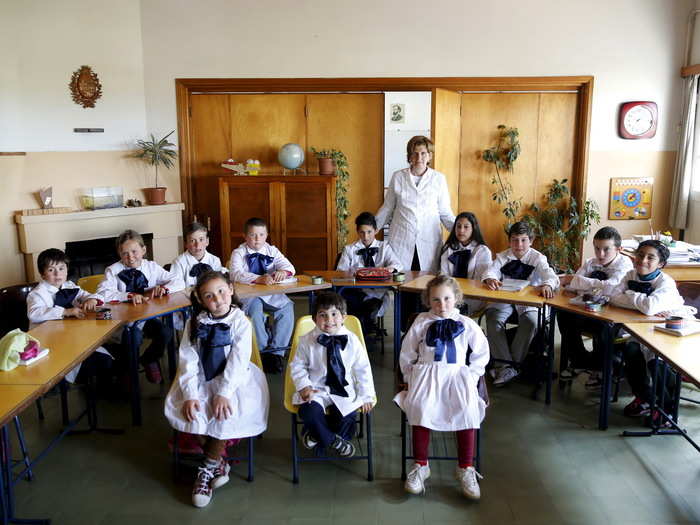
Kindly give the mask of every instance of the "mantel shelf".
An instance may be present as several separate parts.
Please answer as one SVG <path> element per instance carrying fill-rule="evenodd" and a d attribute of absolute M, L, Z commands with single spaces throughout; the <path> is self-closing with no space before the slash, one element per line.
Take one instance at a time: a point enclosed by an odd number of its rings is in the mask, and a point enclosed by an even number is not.
<path fill-rule="evenodd" d="M 133 207 L 111 208 L 107 209 L 78 211 L 70 213 L 25 216 L 21 215 L 15 215 L 15 223 L 22 224 L 51 223 L 69 221 L 79 221 L 91 219 L 100 219 L 112 217 L 141 215 L 180 211 L 184 210 L 185 206 L 182 202 L 159 205 Z"/>

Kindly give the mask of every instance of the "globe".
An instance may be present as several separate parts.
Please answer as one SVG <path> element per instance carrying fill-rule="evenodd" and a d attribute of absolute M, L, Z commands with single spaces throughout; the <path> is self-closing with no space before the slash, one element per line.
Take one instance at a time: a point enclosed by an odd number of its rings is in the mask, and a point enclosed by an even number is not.
<path fill-rule="evenodd" d="M 278 161 L 284 168 L 291 169 L 297 169 L 303 164 L 305 156 L 303 148 L 299 145 L 295 143 L 287 143 L 280 148 L 278 155 Z"/>

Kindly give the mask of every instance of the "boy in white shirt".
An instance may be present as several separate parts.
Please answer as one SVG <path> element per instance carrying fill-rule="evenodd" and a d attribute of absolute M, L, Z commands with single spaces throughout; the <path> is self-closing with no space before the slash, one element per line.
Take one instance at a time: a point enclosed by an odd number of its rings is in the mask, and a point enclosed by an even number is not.
<path fill-rule="evenodd" d="M 401 264 L 388 243 L 376 240 L 377 226 L 375 216 L 369 212 L 362 212 L 355 220 L 356 227 L 359 239 L 355 243 L 347 245 L 343 250 L 336 270 L 354 273 L 358 268 L 386 268 L 390 271 L 402 271 Z M 341 294 L 347 302 L 349 314 L 357 316 L 360 320 L 365 334 L 373 332 L 375 328 L 374 321 L 377 317 L 382 315 L 386 309 L 389 295 L 387 290 L 367 288 L 369 289 L 345 288 Z"/>
<path fill-rule="evenodd" d="M 323 449 L 330 449 L 343 458 L 354 456 L 355 448 L 351 441 L 355 431 L 355 413 L 359 408 L 365 413 L 371 411 L 375 401 L 375 392 L 370 363 L 361 341 L 343 325 L 346 315 L 346 304 L 341 296 L 332 292 L 320 292 L 313 306 L 312 316 L 316 325 L 314 329 L 300 338 L 295 355 L 289 365 L 291 377 L 297 390 L 292 397 L 292 403 L 299 406 L 298 413 L 304 423 L 303 445 L 310 450 L 319 445 Z"/>
<path fill-rule="evenodd" d="M 230 270 L 233 281 L 237 283 L 270 285 L 281 282 L 295 275 L 295 268 L 287 258 L 275 247 L 267 243 L 268 231 L 266 222 L 260 218 L 251 218 L 244 224 L 245 242 L 232 252 L 230 260 Z M 283 368 L 283 357 L 290 343 L 294 322 L 294 307 L 292 301 L 284 294 L 274 294 L 265 296 L 246 299 L 242 300 L 244 311 L 252 321 L 265 372 L 270 373 L 280 373 Z M 264 312 L 269 312 L 273 320 L 272 337 L 267 334 Z"/>
<path fill-rule="evenodd" d="M 184 238 L 186 251 L 179 256 L 172 262 L 170 271 L 172 275 L 184 282 L 186 287 L 190 287 L 195 285 L 199 276 L 207 271 L 222 271 L 222 265 L 220 259 L 206 250 L 209 244 L 209 232 L 205 225 L 198 222 L 194 222 L 185 227 Z"/>
<path fill-rule="evenodd" d="M 503 303 L 488 304 L 486 313 L 488 338 L 491 355 L 496 362 L 490 373 L 494 379 L 494 386 L 502 386 L 516 377 L 519 373 L 513 365 L 523 362 L 537 329 L 537 308 Z M 550 299 L 559 285 L 559 279 L 549 265 L 546 257 L 530 246 L 535 235 L 527 223 L 521 221 L 513 224 L 509 230 L 509 240 L 510 248 L 498 254 L 493 262 L 481 277 L 483 282 L 490 290 L 498 290 L 501 286 L 504 277 L 529 281 L 530 285 L 540 288 L 540 295 Z M 510 348 L 506 335 L 506 321 L 515 311 L 518 318 L 518 327 Z"/>

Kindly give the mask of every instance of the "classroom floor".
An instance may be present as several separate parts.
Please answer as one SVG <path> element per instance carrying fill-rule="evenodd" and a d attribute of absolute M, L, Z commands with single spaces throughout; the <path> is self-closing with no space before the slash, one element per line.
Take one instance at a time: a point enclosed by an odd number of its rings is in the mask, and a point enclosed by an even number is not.
<path fill-rule="evenodd" d="M 597 394 L 586 393 L 581 376 L 571 390 L 559 391 L 555 386 L 552 406 L 530 399 L 531 386 L 517 383 L 502 389 L 490 389 L 491 403 L 482 431 L 482 501 L 470 503 L 457 492 L 453 462 L 433 462 L 425 496 L 406 495 L 400 480 L 400 411 L 391 401 L 394 390 L 390 339 L 385 354 L 371 355 L 379 403 L 374 416 L 375 482 L 366 481 L 366 462 L 302 464 L 300 485 L 291 484 L 290 419 L 282 404 L 282 376 L 268 376 L 271 396 L 269 427 L 263 439 L 256 440 L 256 479 L 250 484 L 243 479 L 245 464 L 236 465 L 230 483 L 216 491 L 210 506 L 198 510 L 191 505 L 190 481 L 173 482 L 167 441 L 172 433 L 162 413 L 164 391 L 144 382 L 144 427 L 131 427 L 128 403 L 100 401 L 100 424 L 126 428 L 125 435 L 78 435 L 66 437 L 35 469 L 36 480 L 17 484 L 17 515 L 23 518 L 50 517 L 54 525 L 221 524 L 436 524 L 608 524 L 623 525 L 700 523 L 700 455 L 681 437 L 621 438 L 621 430 L 635 428 L 635 422 L 620 415 L 627 397 L 613 404 L 609 431 L 597 431 Z M 44 401 L 47 419 L 40 424 L 32 407 L 21 416 L 32 452 L 38 450 L 58 431 L 60 412 L 57 396 Z M 693 436 L 700 437 L 700 405 L 682 404 L 680 419 Z M 83 405 L 80 392 L 71 393 L 75 412 Z M 297 314 L 305 313 L 303 303 L 297 302 Z M 700 400 L 700 391 L 683 391 Z"/>

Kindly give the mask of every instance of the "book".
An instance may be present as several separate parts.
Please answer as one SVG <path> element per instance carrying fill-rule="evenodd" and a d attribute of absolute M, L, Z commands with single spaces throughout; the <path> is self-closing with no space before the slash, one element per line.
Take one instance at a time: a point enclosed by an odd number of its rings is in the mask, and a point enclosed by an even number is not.
<path fill-rule="evenodd" d="M 528 280 L 524 280 L 508 278 L 504 278 L 500 290 L 503 291 L 517 292 L 522 290 L 530 284 Z"/>
<path fill-rule="evenodd" d="M 49 348 L 44 348 L 34 357 L 30 359 L 26 360 L 23 360 L 21 358 L 18 364 L 20 366 L 28 366 L 48 356 L 49 352 Z"/>
<path fill-rule="evenodd" d="M 680 337 L 686 336 L 694 334 L 700 333 L 700 322 L 689 321 L 685 326 L 679 329 L 667 328 L 662 325 L 655 325 L 654 328 L 656 330 L 668 334 Z"/>

